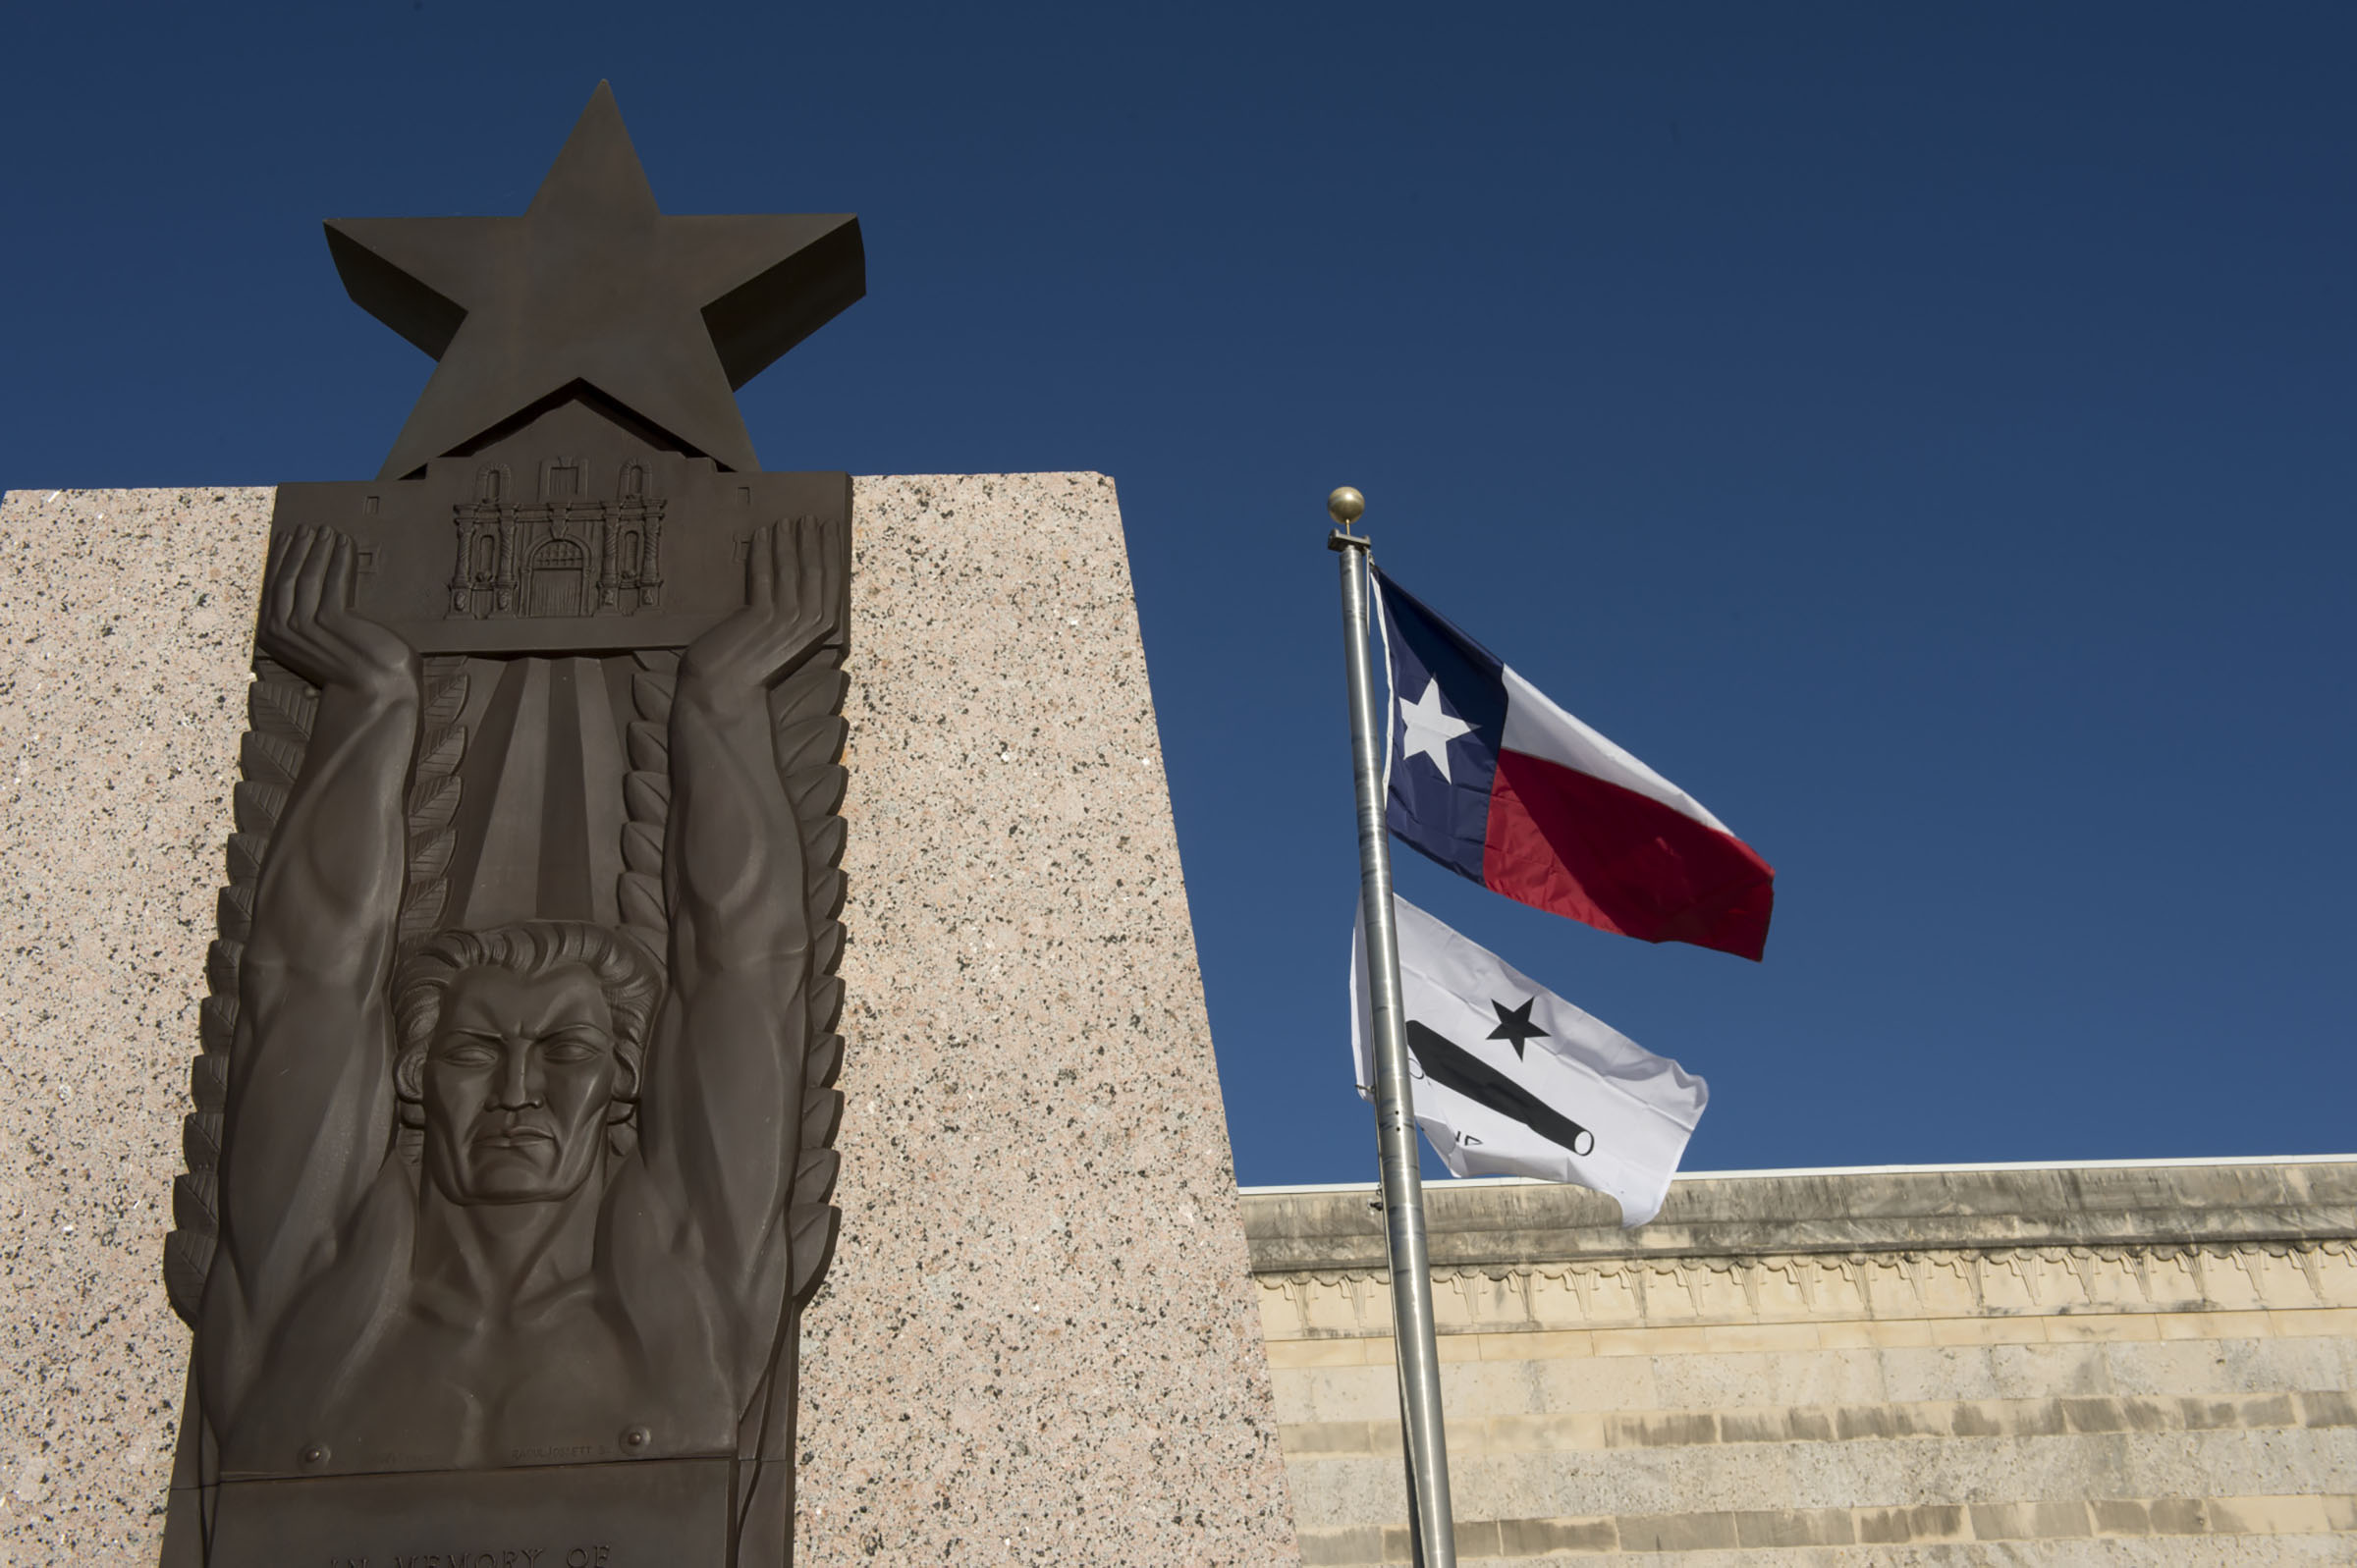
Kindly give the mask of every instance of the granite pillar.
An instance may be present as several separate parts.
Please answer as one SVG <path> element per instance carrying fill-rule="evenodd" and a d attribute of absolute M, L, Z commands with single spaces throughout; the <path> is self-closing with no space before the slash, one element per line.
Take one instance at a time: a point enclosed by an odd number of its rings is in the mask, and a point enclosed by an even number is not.
<path fill-rule="evenodd" d="M 804 1323 L 801 1562 L 1256 1563 L 1293 1559 L 1292 1527 L 1115 491 L 1101 475 L 863 478 L 855 493 L 850 717 L 841 1250 Z M 157 1274 L 229 809 L 269 489 L 11 493 L 0 507 L 0 759 L 9 770 L 0 870 L 0 1271 L 14 1304 L 0 1366 L 0 1560 L 15 1565 L 153 1562 L 188 1343 Z"/>

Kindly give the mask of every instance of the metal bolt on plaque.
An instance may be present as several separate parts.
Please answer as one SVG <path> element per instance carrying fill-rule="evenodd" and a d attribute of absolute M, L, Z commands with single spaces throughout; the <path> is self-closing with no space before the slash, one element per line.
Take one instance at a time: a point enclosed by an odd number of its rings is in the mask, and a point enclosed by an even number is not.
<path fill-rule="evenodd" d="M 333 221 L 328 243 L 352 297 L 440 362 L 375 481 L 282 486 L 272 525 L 245 736 L 165 1279 L 195 1345 L 162 1558 L 168 1568 L 337 1562 L 750 1568 L 791 1562 L 797 1320 L 834 1247 L 841 874 L 850 481 L 844 473 L 761 473 L 732 393 L 864 293 L 861 237 L 851 216 L 676 217 L 659 212 L 609 90 L 601 84 L 524 216 Z"/>

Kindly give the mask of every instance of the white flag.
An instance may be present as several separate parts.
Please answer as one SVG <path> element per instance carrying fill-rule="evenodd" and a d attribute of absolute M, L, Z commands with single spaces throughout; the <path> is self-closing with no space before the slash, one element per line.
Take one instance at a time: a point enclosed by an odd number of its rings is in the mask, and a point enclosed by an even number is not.
<path fill-rule="evenodd" d="M 1521 975 L 1507 963 L 1402 899 L 1394 898 L 1416 1120 L 1454 1176 L 1519 1174 L 1586 1186 L 1616 1198 L 1628 1227 L 1656 1217 L 1708 1097 L 1707 1084 Z M 1350 1033 L 1361 1098 L 1372 1098 L 1371 1019 L 1362 912 L 1352 946 Z"/>

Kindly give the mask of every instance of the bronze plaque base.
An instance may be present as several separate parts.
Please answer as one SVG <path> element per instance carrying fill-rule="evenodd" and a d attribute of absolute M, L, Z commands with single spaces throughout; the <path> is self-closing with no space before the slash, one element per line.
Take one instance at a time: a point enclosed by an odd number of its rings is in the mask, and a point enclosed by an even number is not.
<path fill-rule="evenodd" d="M 215 1517 L 209 1568 L 728 1568 L 735 1461 L 715 1458 L 468 1472 L 435 1472 L 221 1484 Z"/>

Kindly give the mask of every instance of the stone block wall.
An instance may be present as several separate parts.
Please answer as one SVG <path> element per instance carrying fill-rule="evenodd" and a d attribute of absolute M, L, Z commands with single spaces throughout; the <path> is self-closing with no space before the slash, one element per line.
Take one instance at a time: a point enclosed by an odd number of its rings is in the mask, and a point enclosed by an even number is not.
<path fill-rule="evenodd" d="M 1768 1174 L 1682 1179 L 1656 1224 L 1621 1233 L 1609 1201 L 1577 1189 L 1514 1183 L 1437 1183 L 1427 1188 L 1459 1554 L 1477 1562 L 1689 1563 L 1694 1568 L 1882 1568 L 1892 1565 L 2357 1563 L 2357 1161 L 2239 1164 Z M 1370 1189 L 1247 1191 L 1245 1208 L 1304 1562 L 1340 1565 L 1408 1561 L 1397 1389 L 1379 1212 Z"/>

